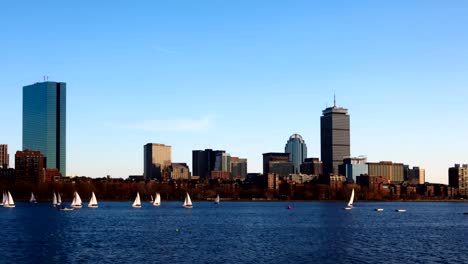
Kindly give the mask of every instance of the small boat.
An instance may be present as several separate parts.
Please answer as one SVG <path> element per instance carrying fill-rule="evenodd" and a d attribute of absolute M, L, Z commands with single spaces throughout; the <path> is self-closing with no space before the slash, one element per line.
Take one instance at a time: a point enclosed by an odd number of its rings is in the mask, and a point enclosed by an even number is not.
<path fill-rule="evenodd" d="M 137 195 L 132 205 L 133 208 L 141 208 L 141 202 L 139 192 L 137 192 Z"/>
<path fill-rule="evenodd" d="M 72 199 L 71 207 L 74 208 L 82 208 L 82 201 L 78 193 L 75 190 L 73 201 Z"/>
<path fill-rule="evenodd" d="M 219 204 L 220 202 L 220 198 L 218 194 L 214 201 L 215 204 Z"/>
<path fill-rule="evenodd" d="M 61 205 L 62 203 L 61 197 L 58 191 L 57 194 L 57 205 Z"/>
<path fill-rule="evenodd" d="M 382 208 L 376 208 L 375 211 L 379 212 L 383 212 L 385 210 Z"/>
<path fill-rule="evenodd" d="M 72 211 L 76 208 L 68 208 L 63 205 L 60 207 L 59 206 L 59 211 Z"/>
<path fill-rule="evenodd" d="M 92 194 L 90 201 L 88 205 L 88 208 L 98 208 L 98 203 L 95 195 L 93 191 Z"/>
<path fill-rule="evenodd" d="M 56 193 L 54 192 L 53 194 L 52 207 L 56 207 L 58 205 Z"/>
<path fill-rule="evenodd" d="M 10 192 L 8 191 L 5 196 L 6 200 L 3 203 L 3 207 L 6 208 L 15 208 L 15 204 L 12 196 Z"/>
<path fill-rule="evenodd" d="M 353 208 L 353 203 L 355 194 L 354 189 L 354 187 L 352 190 L 350 199 L 347 205 L 344 209 L 347 210 L 352 210 Z"/>
<path fill-rule="evenodd" d="M 184 208 L 188 208 L 189 209 L 193 208 L 193 206 L 188 192 L 187 191 L 186 195 L 183 205 Z"/>
<path fill-rule="evenodd" d="M 405 209 L 397 209 L 394 211 L 399 212 L 407 212 L 407 210 Z"/>
<path fill-rule="evenodd" d="M 151 194 L 151 198 L 150 203 L 153 203 L 154 202 L 154 198 Z"/>
<path fill-rule="evenodd" d="M 4 206 L 3 205 L 7 199 L 6 197 L 6 193 L 4 190 L 3 193 L 2 199 L 0 205 L 0 206 Z"/>
<path fill-rule="evenodd" d="M 289 204 L 287 207 L 288 210 L 291 210 L 292 208 L 291 204 L 290 206 Z"/>
<path fill-rule="evenodd" d="M 32 191 L 31 193 L 30 202 L 33 203 L 37 203 L 37 201 Z"/>
<path fill-rule="evenodd" d="M 156 193 L 156 198 L 154 199 L 153 206 L 160 206 L 161 204 L 161 198 L 159 193 Z"/>

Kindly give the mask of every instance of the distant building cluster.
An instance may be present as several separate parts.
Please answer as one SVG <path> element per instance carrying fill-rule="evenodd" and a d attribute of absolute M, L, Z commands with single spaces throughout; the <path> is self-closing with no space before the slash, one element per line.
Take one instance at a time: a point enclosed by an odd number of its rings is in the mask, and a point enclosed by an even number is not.
<path fill-rule="evenodd" d="M 336 98 L 333 106 L 323 110 L 320 119 L 320 140 L 321 158 L 308 156 L 306 141 L 301 135 L 296 133 L 290 136 L 285 145 L 284 152 L 263 152 L 263 173 L 248 173 L 247 159 L 232 156 L 224 150 L 205 149 L 192 151 L 192 172 L 186 162 L 172 162 L 172 146 L 158 143 L 148 143 L 143 146 L 143 175 L 133 175 L 128 178 L 132 181 L 161 182 L 183 181 L 210 182 L 225 182 L 231 184 L 241 184 L 245 188 L 252 186 L 260 186 L 268 189 L 275 193 L 288 196 L 284 185 L 293 186 L 289 190 L 308 184 L 323 185 L 335 191 L 355 185 L 359 186 L 364 190 L 375 193 L 410 196 L 416 194 L 420 195 L 443 194 L 450 197 L 455 196 L 468 197 L 468 165 L 455 164 L 448 172 L 449 185 L 433 185 L 426 183 L 426 169 L 417 166 L 411 167 L 403 163 L 391 161 L 369 162 L 366 156 L 351 157 L 350 116 L 347 109 L 336 105 Z M 0 144 L 0 181 L 36 183 L 46 183 L 63 180 L 66 172 L 66 83 L 45 81 L 23 87 L 23 127 L 22 150 L 15 153 L 15 168 L 11 168 L 7 144 Z"/>

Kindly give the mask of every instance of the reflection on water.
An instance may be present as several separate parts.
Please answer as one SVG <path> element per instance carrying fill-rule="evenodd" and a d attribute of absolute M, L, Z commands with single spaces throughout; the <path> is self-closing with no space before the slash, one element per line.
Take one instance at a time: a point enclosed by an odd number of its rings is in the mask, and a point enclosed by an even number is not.
<path fill-rule="evenodd" d="M 157 208 L 147 203 L 140 209 L 131 209 L 131 203 L 103 202 L 98 209 L 84 208 L 69 212 L 60 212 L 46 204 L 18 203 L 15 209 L 0 208 L 0 249 L 3 263 L 309 263 L 468 263 L 468 256 L 465 252 L 468 241 L 465 237 L 468 227 L 468 217 L 462 213 L 468 210 L 468 203 L 358 203 L 352 211 L 343 211 L 344 203 L 309 203 L 227 202 L 217 206 L 210 202 L 195 203 L 193 209 L 182 209 L 180 203 L 168 202 Z M 396 208 L 408 209 L 407 213 L 395 213 Z M 384 208 L 385 212 L 375 212 L 373 208 Z M 292 204 L 293 210 L 285 210 L 288 204 Z"/>

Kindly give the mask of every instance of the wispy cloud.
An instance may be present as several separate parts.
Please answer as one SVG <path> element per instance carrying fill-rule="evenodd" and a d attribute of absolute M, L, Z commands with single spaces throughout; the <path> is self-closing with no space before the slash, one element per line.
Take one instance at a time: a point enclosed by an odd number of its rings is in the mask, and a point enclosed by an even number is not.
<path fill-rule="evenodd" d="M 156 51 L 160 53 L 172 54 L 176 55 L 180 53 L 177 52 L 172 50 L 166 49 L 158 46 L 154 46 L 152 47 L 154 51 Z"/>
<path fill-rule="evenodd" d="M 187 119 L 165 120 L 146 120 L 134 123 L 128 124 L 126 127 L 130 129 L 145 131 L 178 131 L 182 132 L 193 131 L 204 131 L 210 128 L 213 124 L 214 120 L 212 116 L 206 116 L 199 119 Z"/>

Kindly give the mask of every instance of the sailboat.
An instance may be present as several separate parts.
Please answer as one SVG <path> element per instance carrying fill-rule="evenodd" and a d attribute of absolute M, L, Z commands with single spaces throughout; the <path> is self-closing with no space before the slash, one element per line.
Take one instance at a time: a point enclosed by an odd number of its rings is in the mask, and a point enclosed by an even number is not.
<path fill-rule="evenodd" d="M 151 201 L 149 202 L 153 203 L 154 202 L 154 198 L 151 194 Z"/>
<path fill-rule="evenodd" d="M 193 208 L 193 206 L 188 192 L 187 191 L 183 206 L 185 208 Z"/>
<path fill-rule="evenodd" d="M 5 204 L 6 198 L 6 194 L 4 190 L 3 193 L 2 199 L 0 205 L 1 206 L 3 206 L 4 202 Z"/>
<path fill-rule="evenodd" d="M 37 203 L 37 201 L 33 193 L 34 192 L 31 192 L 31 196 L 30 201 L 32 203 Z"/>
<path fill-rule="evenodd" d="M 98 203 L 95 195 L 93 191 L 92 194 L 90 201 L 88 205 L 89 208 L 98 208 Z"/>
<path fill-rule="evenodd" d="M 137 195 L 132 205 L 133 208 L 141 208 L 141 202 L 139 192 L 137 192 Z"/>
<path fill-rule="evenodd" d="M 353 208 L 354 194 L 355 196 L 354 189 L 353 187 L 350 199 L 347 206 L 343 209 L 348 210 L 352 210 Z"/>
<path fill-rule="evenodd" d="M 156 193 L 156 197 L 153 203 L 153 206 L 160 206 L 161 204 L 161 198 L 159 193 Z"/>
<path fill-rule="evenodd" d="M 59 192 L 57 192 L 57 205 L 61 205 L 62 202 L 61 197 Z"/>
<path fill-rule="evenodd" d="M 15 206 L 13 198 L 10 192 L 8 191 L 6 195 L 6 199 L 3 203 L 3 207 L 8 208 L 14 208 Z"/>
<path fill-rule="evenodd" d="M 56 193 L 54 191 L 53 195 L 52 206 L 55 207 L 58 205 Z"/>
<path fill-rule="evenodd" d="M 220 198 L 218 194 L 214 201 L 215 204 L 219 204 L 220 202 Z"/>
<path fill-rule="evenodd" d="M 78 193 L 76 191 L 74 194 L 74 197 L 72 201 L 71 206 L 73 208 L 82 208 L 82 201 Z"/>

